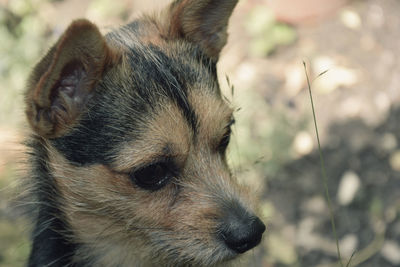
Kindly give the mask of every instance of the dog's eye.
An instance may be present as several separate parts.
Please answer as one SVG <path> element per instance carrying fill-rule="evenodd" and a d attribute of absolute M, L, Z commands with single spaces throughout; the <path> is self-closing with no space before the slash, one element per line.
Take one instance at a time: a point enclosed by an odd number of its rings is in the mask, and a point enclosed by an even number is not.
<path fill-rule="evenodd" d="M 224 135 L 219 144 L 217 148 L 219 152 L 224 153 L 226 150 L 228 145 L 229 145 L 231 133 L 231 132 L 230 128 L 225 135 Z"/>
<path fill-rule="evenodd" d="M 233 116 L 226 126 L 226 131 L 219 143 L 217 147 L 217 149 L 220 153 L 224 154 L 228 146 L 230 141 L 231 132 L 231 127 L 235 122 L 235 118 L 234 120 Z"/>
<path fill-rule="evenodd" d="M 130 174 L 130 177 L 135 184 L 140 187 L 147 190 L 154 191 L 158 190 L 165 186 L 173 176 L 173 171 L 171 167 L 168 163 L 164 162 L 158 162 L 160 163 L 155 163 L 144 167 Z"/>

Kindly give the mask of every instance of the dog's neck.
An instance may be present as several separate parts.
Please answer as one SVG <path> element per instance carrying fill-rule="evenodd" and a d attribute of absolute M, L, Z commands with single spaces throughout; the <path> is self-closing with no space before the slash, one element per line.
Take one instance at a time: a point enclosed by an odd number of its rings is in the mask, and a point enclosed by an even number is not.
<path fill-rule="evenodd" d="M 73 254 L 74 255 L 78 245 L 67 240 L 62 233 L 67 231 L 63 222 L 51 214 L 59 212 L 56 208 L 46 206 L 42 204 L 39 208 L 35 228 L 33 234 L 33 244 L 28 266 L 71 266 Z M 79 266 L 79 264 L 75 265 L 72 266 Z"/>
<path fill-rule="evenodd" d="M 32 194 L 33 192 L 34 203 L 37 203 L 34 209 L 36 218 L 35 227 L 33 233 L 33 244 L 28 266 L 42 266 L 46 265 L 57 266 L 71 266 L 73 256 L 78 246 L 65 238 L 65 236 L 69 231 L 67 226 L 60 216 L 61 212 L 59 208 L 59 201 L 54 179 L 51 175 L 46 164 L 48 157 L 45 149 L 42 145 L 39 140 L 34 140 L 30 146 L 34 151 L 31 161 L 31 165 L 33 176 L 29 178 L 33 183 Z"/>

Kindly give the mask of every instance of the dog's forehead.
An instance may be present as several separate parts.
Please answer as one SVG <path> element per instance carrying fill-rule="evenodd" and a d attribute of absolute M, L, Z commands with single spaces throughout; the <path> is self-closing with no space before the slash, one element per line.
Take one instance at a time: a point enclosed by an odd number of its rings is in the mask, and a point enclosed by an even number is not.
<path fill-rule="evenodd" d="M 190 153 L 195 153 L 199 151 L 211 151 L 220 141 L 227 132 L 227 128 L 232 118 L 232 110 L 223 100 L 201 90 L 191 90 L 187 98 L 188 104 L 191 107 L 196 118 L 196 127 L 194 128 L 190 124 L 179 106 L 172 101 L 163 102 L 154 112 L 153 116 L 144 124 L 140 134 L 134 138 L 130 138 L 128 142 L 117 148 L 112 165 L 114 169 L 123 172 L 155 160 L 159 158 L 171 157 L 175 158 L 176 163 L 182 164 Z"/>
<path fill-rule="evenodd" d="M 202 139 L 209 140 L 218 137 L 222 136 L 226 131 L 226 127 L 232 119 L 232 115 L 233 111 L 231 107 L 226 103 L 226 101 L 219 97 L 216 97 L 205 90 L 193 90 L 189 95 L 189 101 L 197 117 L 199 126 L 197 130 L 198 137 Z"/>
<path fill-rule="evenodd" d="M 180 39 L 171 39 L 165 36 L 161 33 L 157 22 L 147 19 L 142 18 L 134 21 L 133 22 L 107 34 L 106 37 L 107 41 L 110 45 L 122 50 L 124 55 L 128 58 L 128 63 L 132 68 L 132 75 L 139 76 L 139 75 L 154 79 L 161 80 L 163 77 L 166 81 L 173 83 L 175 79 L 166 79 L 171 77 L 166 75 L 169 71 L 175 78 L 186 83 L 195 82 L 207 82 L 207 80 L 216 80 L 216 61 L 208 57 L 198 44 Z M 144 69 L 145 73 L 141 72 L 140 69 Z M 209 87 L 212 89 L 216 87 Z"/>
<path fill-rule="evenodd" d="M 220 101 L 218 105 L 226 105 L 222 99 L 218 82 L 216 68 L 216 62 L 205 55 L 201 48 L 195 44 L 180 40 L 178 41 L 162 39 L 153 24 L 140 21 L 136 21 L 112 33 L 107 36 L 110 42 L 117 40 L 119 46 L 123 46 L 122 47 L 124 61 L 120 70 L 124 75 L 121 79 L 122 87 L 130 89 L 132 94 L 150 104 L 156 106 L 167 99 L 174 102 L 181 109 L 190 125 L 195 130 L 196 126 L 199 122 L 197 117 L 207 115 L 199 107 L 201 106 L 196 99 L 196 95 L 202 96 L 207 106 L 207 101 Z M 193 109 L 195 106 L 199 109 L 199 113 Z M 191 102 L 197 102 L 194 107 Z"/>
<path fill-rule="evenodd" d="M 160 47 L 153 44 L 136 43 L 126 48 L 125 61 L 124 65 L 127 78 L 124 85 L 135 96 L 130 99 L 137 98 L 151 106 L 149 110 L 151 118 L 156 114 L 163 113 L 164 125 L 171 125 L 177 122 L 168 124 L 168 120 L 184 119 L 179 123 L 187 124 L 195 136 L 199 135 L 205 137 L 214 133 L 216 128 L 222 128 L 231 119 L 232 111 L 221 95 L 214 62 L 204 56 L 199 48 L 189 44 L 171 42 Z M 175 129 L 169 129 L 172 133 Z M 171 105 L 176 108 L 171 109 Z"/>

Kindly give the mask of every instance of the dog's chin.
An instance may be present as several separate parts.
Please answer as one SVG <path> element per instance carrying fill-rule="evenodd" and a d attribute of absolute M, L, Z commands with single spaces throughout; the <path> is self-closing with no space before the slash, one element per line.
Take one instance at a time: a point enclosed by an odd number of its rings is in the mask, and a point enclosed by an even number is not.
<path fill-rule="evenodd" d="M 240 256 L 241 255 L 228 249 L 227 250 L 225 257 L 219 261 L 214 264 L 216 266 L 221 266 L 227 267 L 233 265 Z"/>
<path fill-rule="evenodd" d="M 193 243 L 188 242 L 187 246 L 183 247 L 176 247 L 172 244 L 165 246 L 165 243 L 162 249 L 159 247 L 146 259 L 152 263 L 157 262 L 163 263 L 163 266 L 197 266 L 201 267 L 212 266 L 231 266 L 239 258 L 240 254 L 230 249 L 223 244 L 218 242 L 215 244 L 200 244 L 195 242 Z"/>
<path fill-rule="evenodd" d="M 233 266 L 239 256 L 240 255 L 234 252 L 226 252 L 224 256 L 221 252 L 216 258 L 196 258 L 198 257 L 187 258 L 183 260 L 181 258 L 179 261 L 172 259 L 167 263 L 163 262 L 164 266 L 170 266 L 185 267 L 190 266 L 207 267 L 211 266 L 216 267 L 226 267 Z"/>

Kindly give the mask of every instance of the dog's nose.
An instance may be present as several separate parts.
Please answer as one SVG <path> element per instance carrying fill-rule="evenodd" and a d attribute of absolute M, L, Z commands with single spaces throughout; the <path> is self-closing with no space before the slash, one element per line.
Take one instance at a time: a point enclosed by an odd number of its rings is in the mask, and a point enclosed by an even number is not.
<path fill-rule="evenodd" d="M 225 220 L 223 224 L 220 229 L 220 236 L 221 238 L 229 248 L 238 253 L 243 253 L 251 249 L 259 244 L 262 238 L 262 234 L 263 234 L 266 228 L 264 224 L 258 217 L 246 213 L 242 214 L 231 214 Z"/>

